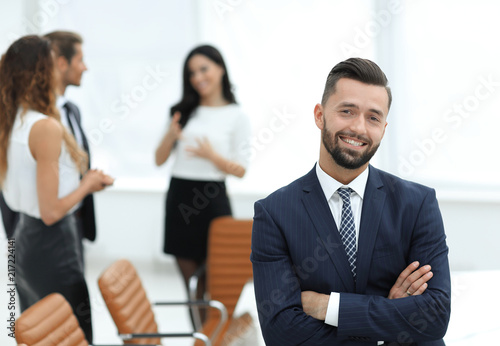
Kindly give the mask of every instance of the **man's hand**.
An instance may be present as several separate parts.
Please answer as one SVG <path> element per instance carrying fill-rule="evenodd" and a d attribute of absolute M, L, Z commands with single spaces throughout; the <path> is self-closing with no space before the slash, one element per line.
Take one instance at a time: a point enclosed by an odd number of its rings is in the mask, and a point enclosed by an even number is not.
<path fill-rule="evenodd" d="M 432 278 L 433 274 L 429 265 L 422 266 L 421 268 L 418 268 L 420 262 L 416 261 L 408 266 L 399 276 L 396 282 L 390 291 L 388 298 L 391 299 L 405 298 L 411 295 L 420 295 L 426 290 L 428 281 Z M 306 314 L 316 319 L 325 321 L 330 295 L 323 294 L 312 291 L 303 291 L 301 294 L 301 298 L 303 310 Z"/>
<path fill-rule="evenodd" d="M 430 265 L 426 265 L 418 268 L 420 262 L 416 261 L 408 266 L 399 276 L 396 282 L 390 291 L 388 298 L 391 299 L 406 298 L 404 297 L 419 295 L 423 293 L 426 289 L 428 287 L 427 282 L 431 279 L 433 275 Z"/>
<path fill-rule="evenodd" d="M 326 314 L 328 306 L 330 295 L 323 294 L 312 291 L 302 291 L 301 294 L 301 299 L 304 312 L 308 315 L 316 319 L 324 321 L 326 317 Z"/>

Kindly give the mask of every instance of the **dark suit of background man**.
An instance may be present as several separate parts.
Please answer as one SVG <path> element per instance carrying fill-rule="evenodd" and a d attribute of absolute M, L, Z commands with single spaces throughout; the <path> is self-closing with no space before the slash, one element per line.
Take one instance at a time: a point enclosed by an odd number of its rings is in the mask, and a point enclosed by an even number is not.
<path fill-rule="evenodd" d="M 401 179 L 368 165 L 384 136 L 392 95 L 385 75 L 375 63 L 354 57 L 336 65 L 328 76 L 322 101 L 314 110 L 315 123 L 321 132 L 320 160 L 308 174 L 255 203 L 255 210 L 251 259 L 253 263 L 255 291 L 261 327 L 267 345 L 443 345 L 450 314 L 450 276 L 447 247 L 442 219 L 433 189 Z M 353 234 L 353 243 L 343 242 L 343 234 Z M 354 220 L 354 228 L 343 222 L 344 207 L 346 220 Z"/>
<path fill-rule="evenodd" d="M 43 36 L 50 40 L 52 48 L 56 56 L 55 65 L 56 73 L 58 76 L 57 104 L 61 117 L 61 122 L 73 133 L 78 144 L 89 154 L 89 146 L 84 132 L 81 125 L 81 116 L 78 107 L 73 103 L 68 101 L 64 96 L 67 87 L 71 85 L 74 86 L 80 86 L 82 75 L 87 69 L 83 59 L 82 45 L 83 41 L 80 35 L 72 32 L 60 31 L 56 31 Z M 83 201 L 80 207 L 75 213 L 78 224 L 80 239 L 86 238 L 93 242 L 96 237 L 96 231 L 93 196 L 89 194 Z M 90 154 L 89 156 L 89 169 L 90 167 Z"/>

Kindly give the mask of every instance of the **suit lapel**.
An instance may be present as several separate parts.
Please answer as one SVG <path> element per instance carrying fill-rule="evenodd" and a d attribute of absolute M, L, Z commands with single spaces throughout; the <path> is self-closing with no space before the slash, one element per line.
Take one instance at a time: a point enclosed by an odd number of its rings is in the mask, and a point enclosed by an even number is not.
<path fill-rule="evenodd" d="M 68 101 L 68 104 L 71 108 L 74 117 L 78 126 L 78 129 L 80 133 L 82 138 L 83 146 L 86 152 L 89 153 L 89 148 L 87 139 L 81 125 L 81 117 L 80 112 L 77 106 L 73 103 Z"/>
<path fill-rule="evenodd" d="M 386 193 L 382 190 L 383 184 L 380 178 L 378 170 L 369 165 L 369 175 L 365 191 L 363 202 L 358 244 L 357 260 L 356 264 L 357 268 L 357 272 L 356 293 L 365 293 L 369 274 L 371 260 L 381 218 L 386 197 Z"/>
<path fill-rule="evenodd" d="M 87 154 L 88 156 L 88 167 L 90 170 L 90 153 L 89 148 L 88 141 L 81 125 L 81 116 L 78 108 L 73 102 L 67 101 L 64 107 L 67 113 L 67 119 L 74 136 L 76 131 L 78 131 L 82 142 L 81 145 Z M 73 125 L 72 118 L 74 120 L 78 128 L 76 130 Z M 76 135 L 75 138 L 76 140 Z"/>
<path fill-rule="evenodd" d="M 304 193 L 302 201 L 306 210 L 325 249 L 333 263 L 344 285 L 347 292 L 354 292 L 354 281 L 350 269 L 347 257 L 339 233 L 327 202 L 316 175 L 314 167 L 305 177 L 303 189 Z"/>

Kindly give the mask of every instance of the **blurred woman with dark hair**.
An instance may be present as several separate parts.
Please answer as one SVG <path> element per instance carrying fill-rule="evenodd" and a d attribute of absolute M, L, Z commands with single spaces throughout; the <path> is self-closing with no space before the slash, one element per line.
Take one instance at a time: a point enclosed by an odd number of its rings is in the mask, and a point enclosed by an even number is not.
<path fill-rule="evenodd" d="M 209 222 L 216 217 L 231 214 L 230 203 L 226 193 L 225 181 L 226 175 L 232 175 L 240 178 L 244 176 L 249 158 L 244 146 L 249 144 L 251 130 L 249 120 L 236 103 L 225 63 L 219 51 L 210 45 L 203 45 L 192 50 L 185 60 L 183 71 L 183 92 L 181 100 L 171 108 L 171 116 L 168 129 L 156 151 L 156 165 L 161 165 L 175 152 L 175 158 L 166 203 L 164 252 L 175 256 L 187 287 L 189 278 L 205 262 L 207 251 L 207 239 Z M 199 285 L 198 298 L 203 298 L 205 288 L 203 280 Z"/>
<path fill-rule="evenodd" d="M 54 62 L 49 41 L 37 36 L 25 36 L 14 42 L 0 60 L 0 182 L 5 200 L 10 208 L 20 213 L 20 219 L 14 231 L 16 243 L 16 284 L 19 295 L 21 312 L 48 294 L 55 292 L 62 293 L 71 305 L 88 340 L 92 343 L 92 332 L 89 296 L 80 258 L 76 225 L 73 213 L 75 207 L 87 194 L 102 190 L 114 180 L 100 171 L 92 170 L 85 172 L 88 157 L 79 148 L 73 136 L 62 126 L 55 102 L 55 87 Z"/>

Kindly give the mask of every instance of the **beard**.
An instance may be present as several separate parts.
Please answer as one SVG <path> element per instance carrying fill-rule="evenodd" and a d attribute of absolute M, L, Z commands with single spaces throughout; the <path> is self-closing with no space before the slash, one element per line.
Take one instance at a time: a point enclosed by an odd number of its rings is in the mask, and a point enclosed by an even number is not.
<path fill-rule="evenodd" d="M 354 170 L 359 168 L 369 162 L 378 149 L 380 143 L 373 145 L 372 141 L 365 137 L 344 131 L 340 131 L 334 134 L 328 130 L 327 131 L 326 120 L 322 132 L 322 142 L 328 152 L 337 165 L 347 169 Z M 361 153 L 356 150 L 353 150 L 340 147 L 338 142 L 341 135 L 359 139 L 367 143 L 368 149 Z"/>

